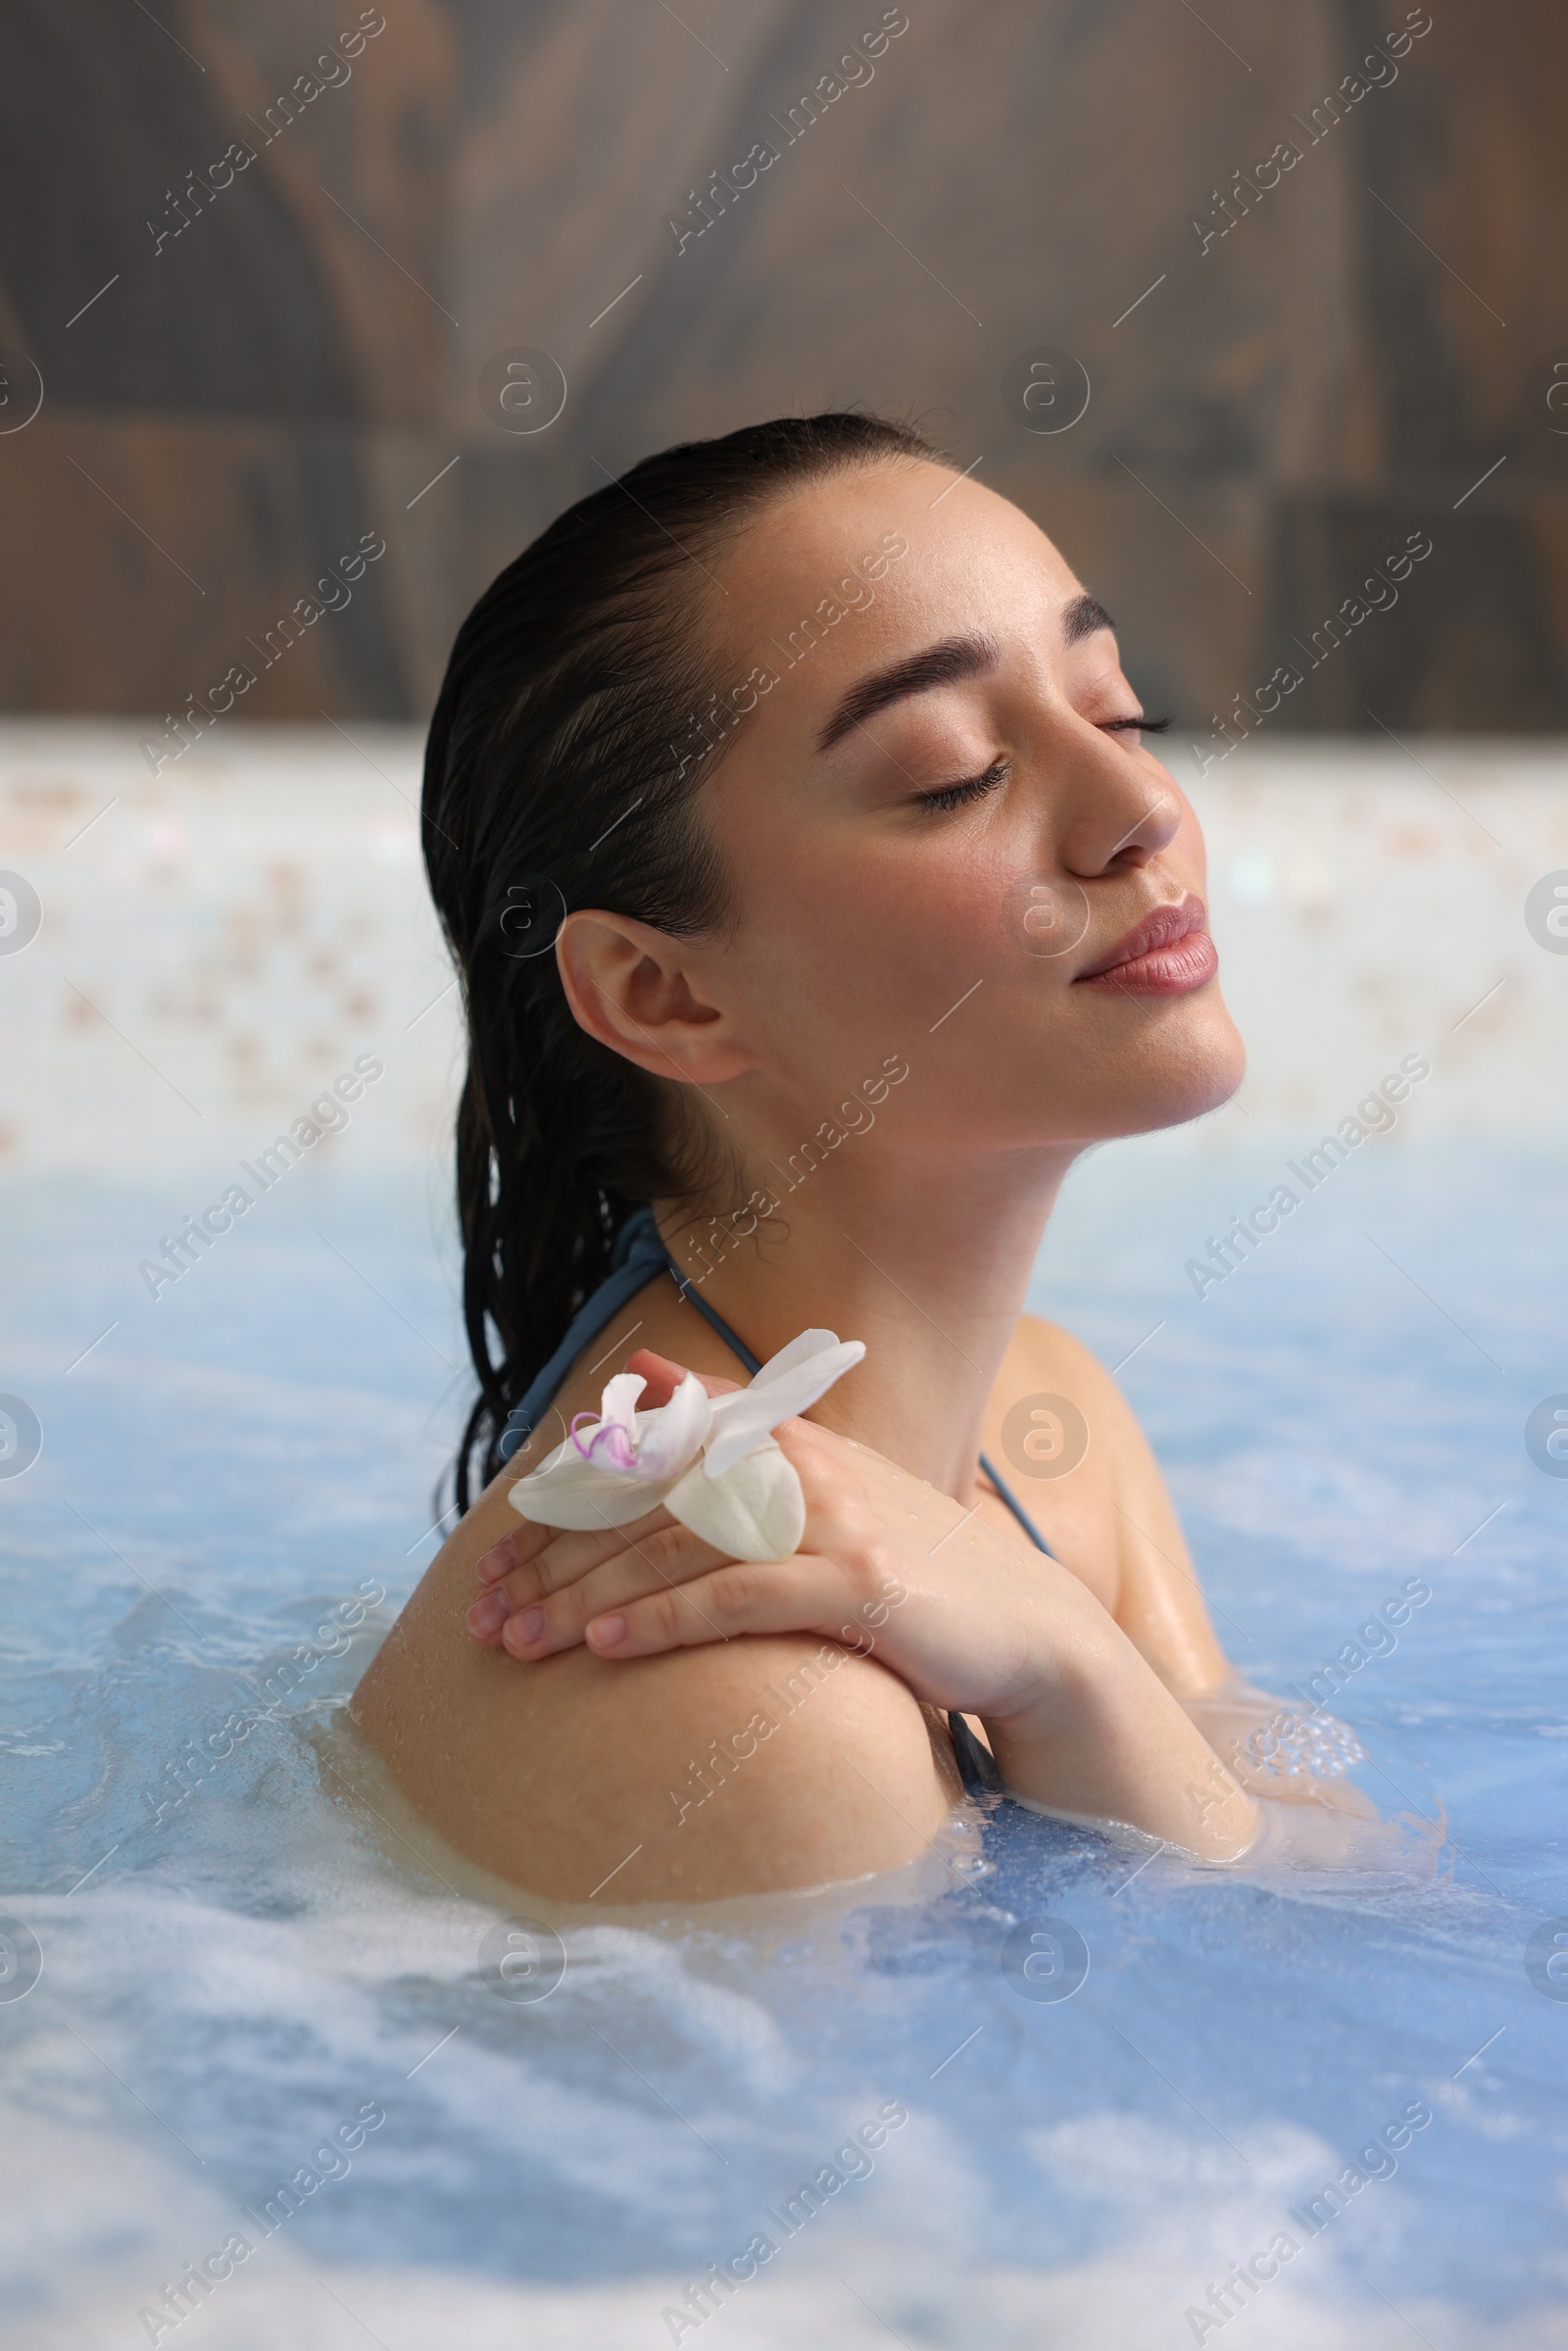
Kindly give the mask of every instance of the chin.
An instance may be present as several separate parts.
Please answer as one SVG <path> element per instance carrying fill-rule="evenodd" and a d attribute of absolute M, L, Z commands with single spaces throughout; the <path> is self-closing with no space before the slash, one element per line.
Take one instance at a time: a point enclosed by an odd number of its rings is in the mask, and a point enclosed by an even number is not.
<path fill-rule="evenodd" d="M 1211 1113 L 1234 1097 L 1246 1073 L 1246 1047 L 1217 995 L 1209 1005 L 1190 1002 L 1193 1016 L 1148 1041 L 1124 1094 L 1125 1115 L 1112 1130 L 1127 1135 L 1172 1128 Z"/>

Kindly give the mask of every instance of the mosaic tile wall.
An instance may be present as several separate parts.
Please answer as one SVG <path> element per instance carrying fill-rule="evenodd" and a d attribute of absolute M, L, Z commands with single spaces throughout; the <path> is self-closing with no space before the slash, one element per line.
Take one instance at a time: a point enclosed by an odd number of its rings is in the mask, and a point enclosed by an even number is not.
<path fill-rule="evenodd" d="M 420 748 L 416 730 L 358 721 L 339 727 L 229 725 L 152 778 L 131 724 L 55 720 L 0 724 L 0 865 L 34 893 L 41 919 L 0 934 L 0 1170 L 221 1169 L 266 1148 L 364 1055 L 382 1066 L 320 1153 L 428 1162 L 442 1190 L 461 1057 L 453 982 L 425 893 L 414 818 Z M 1559 745 L 1421 742 L 1409 747 L 1296 743 L 1237 752 L 1199 780 L 1190 744 L 1171 747 L 1210 839 L 1212 914 L 1228 996 L 1250 1045 L 1250 1073 L 1236 1104 L 1190 1131 L 1192 1149 L 1217 1151 L 1265 1131 L 1335 1123 L 1406 1053 L 1431 1059 L 1434 1077 L 1412 1096 L 1402 1125 L 1410 1133 L 1561 1134 L 1567 1126 L 1568 944 L 1549 927 L 1551 874 L 1568 883 L 1568 752 Z"/>

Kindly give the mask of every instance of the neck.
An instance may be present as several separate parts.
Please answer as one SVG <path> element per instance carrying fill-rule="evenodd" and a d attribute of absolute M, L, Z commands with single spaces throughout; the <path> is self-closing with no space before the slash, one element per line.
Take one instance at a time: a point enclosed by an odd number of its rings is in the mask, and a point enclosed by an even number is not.
<path fill-rule="evenodd" d="M 813 1408 L 812 1417 L 871 1446 L 963 1502 L 971 1499 L 986 1405 L 1018 1318 L 1045 1226 L 1076 1146 L 989 1154 L 874 1151 L 852 1135 L 808 1170 L 796 1159 L 758 1155 L 750 1206 L 710 1216 L 660 1202 L 659 1223 L 677 1267 L 762 1361 L 809 1327 L 824 1327 L 866 1344 L 866 1360 Z"/>

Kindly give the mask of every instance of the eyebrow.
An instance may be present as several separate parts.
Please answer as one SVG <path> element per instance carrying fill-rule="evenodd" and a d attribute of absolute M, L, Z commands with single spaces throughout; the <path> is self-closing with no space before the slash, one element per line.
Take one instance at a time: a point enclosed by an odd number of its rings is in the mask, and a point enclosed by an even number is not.
<path fill-rule="evenodd" d="M 823 753 L 875 712 L 899 700 L 992 670 L 1000 661 L 1000 648 L 988 634 L 978 632 L 942 641 L 859 681 L 846 693 L 817 737 L 817 751 Z"/>
<path fill-rule="evenodd" d="M 1061 616 L 1063 643 L 1069 647 L 1102 629 L 1115 629 L 1115 623 L 1103 607 L 1091 595 L 1083 594 L 1064 608 Z"/>
<path fill-rule="evenodd" d="M 1001 658 L 997 642 L 983 631 L 942 641 L 856 683 L 845 695 L 817 737 L 817 752 L 825 752 L 877 711 L 900 700 L 995 669 Z M 1062 609 L 1061 623 L 1063 642 L 1068 648 L 1101 629 L 1115 627 L 1110 616 L 1096 599 L 1084 593 Z"/>

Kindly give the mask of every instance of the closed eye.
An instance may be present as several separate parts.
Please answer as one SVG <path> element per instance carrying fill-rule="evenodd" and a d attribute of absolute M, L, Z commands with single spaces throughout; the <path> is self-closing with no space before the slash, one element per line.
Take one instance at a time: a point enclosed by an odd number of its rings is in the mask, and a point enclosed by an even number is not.
<path fill-rule="evenodd" d="M 1004 782 L 1011 769 L 1011 760 L 999 759 L 977 776 L 917 796 L 918 805 L 922 810 L 952 811 L 985 797 Z M 1169 716 L 1151 718 L 1141 714 L 1100 722 L 1100 731 L 1118 733 L 1163 733 L 1173 722 Z"/>
<path fill-rule="evenodd" d="M 922 810 L 954 810 L 985 796 L 999 787 L 1010 773 L 1011 761 L 1000 759 L 981 774 L 930 793 L 917 795 L 917 804 Z"/>

